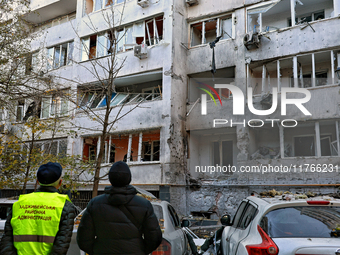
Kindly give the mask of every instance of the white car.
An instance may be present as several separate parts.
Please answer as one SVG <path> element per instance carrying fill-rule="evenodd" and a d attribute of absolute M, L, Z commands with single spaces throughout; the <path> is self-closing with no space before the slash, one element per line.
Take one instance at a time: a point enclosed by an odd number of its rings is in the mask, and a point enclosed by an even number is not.
<path fill-rule="evenodd" d="M 17 201 L 17 198 L 0 198 L 0 240 L 4 232 L 5 223 L 10 209 L 11 209 L 13 204 Z"/>
<path fill-rule="evenodd" d="M 239 206 L 232 222 L 229 222 L 223 231 L 221 243 L 223 255 L 310 255 L 314 254 L 323 255 L 340 255 L 340 200 L 329 198 L 300 199 L 287 201 L 276 198 L 259 198 L 252 196 L 243 200 Z"/>

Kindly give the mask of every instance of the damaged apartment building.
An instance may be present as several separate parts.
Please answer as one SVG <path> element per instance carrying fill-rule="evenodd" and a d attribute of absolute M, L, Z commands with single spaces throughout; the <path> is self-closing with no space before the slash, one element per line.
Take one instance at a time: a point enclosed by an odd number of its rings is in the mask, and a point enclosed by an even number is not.
<path fill-rule="evenodd" d="M 47 55 L 46 70 L 49 74 L 63 77 L 67 80 L 77 80 L 77 85 L 69 85 L 76 92 L 79 108 L 72 110 L 73 120 L 80 128 L 75 130 L 76 136 L 66 135 L 57 139 L 59 150 L 66 150 L 68 154 L 82 155 L 83 159 L 96 159 L 100 144 L 105 143 L 105 152 L 102 165 L 102 173 L 107 172 L 114 161 L 126 160 L 132 172 L 132 184 L 151 192 L 160 198 L 170 201 L 182 215 L 220 215 L 227 211 L 233 212 L 241 200 L 253 192 L 275 189 L 296 192 L 335 193 L 338 189 L 337 171 L 311 172 L 306 167 L 317 163 L 327 170 L 340 164 L 339 112 L 340 90 L 337 70 L 340 66 L 340 0 L 238 0 L 230 1 L 214 0 L 56 0 L 52 1 L 32 0 L 30 5 L 34 11 L 27 18 L 42 34 L 32 44 L 32 66 L 37 54 Z M 107 39 L 113 34 L 122 38 L 118 43 L 116 51 L 119 63 L 125 62 L 114 82 L 116 90 L 108 103 L 99 89 L 92 74 L 82 67 L 91 67 L 91 61 L 109 58 L 112 49 Z M 109 104 L 113 108 L 110 119 L 138 105 L 138 107 L 119 120 L 110 131 L 106 141 L 100 141 L 98 124 L 83 113 L 82 108 L 86 106 L 99 113 Z M 310 92 L 312 98 L 303 105 L 312 115 L 306 115 L 294 105 L 287 105 L 286 115 L 282 115 L 281 100 L 284 88 L 304 88 Z M 296 172 L 284 173 L 239 172 L 241 167 L 264 166 L 296 166 Z M 244 109 L 244 115 L 235 115 L 234 92 L 217 84 L 235 85 L 244 95 L 243 105 L 236 105 Z M 123 17 L 114 29 L 109 29 L 105 25 L 105 14 L 112 8 L 117 12 L 123 13 Z M 52 98 L 46 98 L 42 102 L 41 118 L 52 118 Z M 207 172 L 206 166 L 233 166 L 236 171 L 220 172 Z M 256 110 L 270 110 L 276 96 L 279 102 L 276 110 L 267 116 L 255 114 Z M 59 105 L 61 111 L 71 111 L 71 103 L 62 101 Z M 16 106 L 22 110 L 22 117 L 28 106 L 28 102 L 23 101 Z M 86 186 L 79 193 L 90 194 L 91 186 Z M 99 191 L 110 183 L 106 180 L 100 182 Z M 302 94 L 289 93 L 290 98 L 300 99 Z M 228 120 L 214 127 L 216 119 Z M 89 27 L 89 21 L 96 29 L 96 33 Z M 297 123 L 296 127 L 288 127 Z"/>

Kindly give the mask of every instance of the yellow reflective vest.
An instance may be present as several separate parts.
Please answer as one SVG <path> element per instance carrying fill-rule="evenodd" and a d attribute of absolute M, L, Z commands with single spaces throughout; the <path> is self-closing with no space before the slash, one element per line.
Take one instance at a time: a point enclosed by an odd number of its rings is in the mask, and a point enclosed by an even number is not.
<path fill-rule="evenodd" d="M 19 200 L 13 204 L 11 224 L 13 229 L 14 246 L 17 250 L 18 255 L 37 254 L 41 255 L 48 254 L 51 252 L 55 237 L 59 229 L 59 225 L 63 208 L 65 204 L 66 200 L 70 200 L 67 195 L 62 195 L 55 192 L 35 192 L 30 194 L 20 195 Z"/>

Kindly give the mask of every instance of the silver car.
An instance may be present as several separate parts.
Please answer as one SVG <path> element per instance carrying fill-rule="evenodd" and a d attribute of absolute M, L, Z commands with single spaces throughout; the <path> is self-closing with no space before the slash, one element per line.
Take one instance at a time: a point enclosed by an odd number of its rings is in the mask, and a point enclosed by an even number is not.
<path fill-rule="evenodd" d="M 253 255 L 257 254 L 286 255 L 301 255 L 305 254 L 332 255 L 336 255 L 340 254 L 340 200 L 325 198 L 302 199 L 294 200 L 281 200 L 278 198 L 266 198 L 262 199 L 254 197 L 249 197 L 241 202 L 235 215 L 232 222 L 229 222 L 224 229 L 222 236 L 222 251 L 223 255 Z"/>
<path fill-rule="evenodd" d="M 158 249 L 151 254 L 153 255 L 184 255 L 191 254 L 191 252 L 185 232 L 182 229 L 180 220 L 176 212 L 169 202 L 164 201 L 160 201 L 156 200 L 151 202 L 155 213 L 159 221 L 160 226 L 163 233 L 163 239 L 161 245 L 157 248 Z"/>

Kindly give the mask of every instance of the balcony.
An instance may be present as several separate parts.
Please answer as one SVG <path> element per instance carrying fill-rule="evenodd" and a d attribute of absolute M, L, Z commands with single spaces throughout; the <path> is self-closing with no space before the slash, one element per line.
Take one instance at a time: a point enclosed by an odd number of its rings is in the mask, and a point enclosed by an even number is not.
<path fill-rule="evenodd" d="M 49 1 L 41 0 L 32 0 L 31 3 L 31 8 L 32 12 L 28 14 L 27 15 L 25 19 L 29 22 L 36 24 L 40 24 L 45 22 L 71 13 L 76 12 L 77 2 L 77 0 L 47 0 Z"/>

